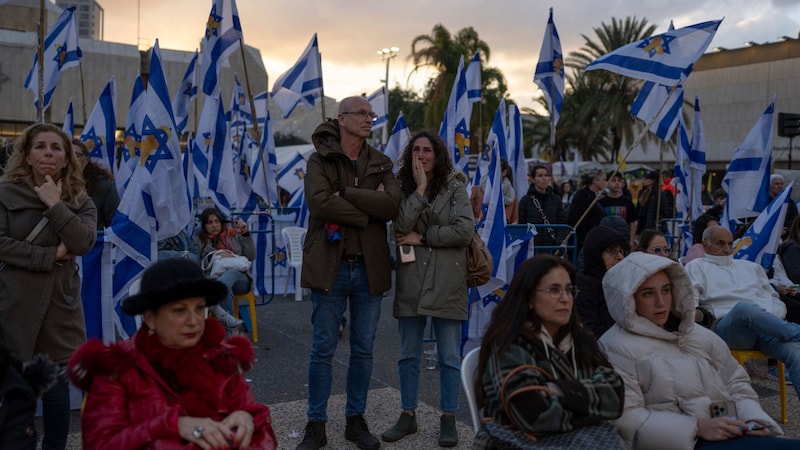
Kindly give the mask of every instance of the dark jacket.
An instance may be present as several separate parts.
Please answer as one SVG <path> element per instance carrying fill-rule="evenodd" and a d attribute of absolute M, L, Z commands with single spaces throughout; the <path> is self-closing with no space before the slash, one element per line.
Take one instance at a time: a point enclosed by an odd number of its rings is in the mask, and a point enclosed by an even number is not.
<path fill-rule="evenodd" d="M 363 258 L 371 295 L 379 295 L 391 288 L 391 272 L 386 222 L 394 218 L 398 210 L 401 197 L 400 185 L 392 173 L 393 164 L 386 155 L 364 143 L 358 161 L 358 174 L 340 144 L 340 133 L 338 121 L 332 119 L 320 125 L 311 137 L 316 150 L 309 158 L 304 183 L 304 191 L 310 214 L 309 227 L 303 250 L 302 287 L 327 291 L 331 289 L 338 274 L 340 262 L 345 255 L 345 245 L 348 240 L 360 242 L 360 251 Z M 341 237 L 338 241 L 330 242 L 325 237 L 325 223 L 338 224 Z M 383 191 L 377 190 L 383 184 Z"/>
<path fill-rule="evenodd" d="M 565 228 L 550 228 L 543 226 L 538 226 L 545 223 L 540 210 L 533 201 L 534 197 L 537 199 L 540 206 L 550 224 L 565 224 L 566 222 L 563 211 L 563 205 L 560 198 L 554 194 L 549 187 L 545 193 L 540 193 L 536 190 L 534 185 L 530 185 L 529 189 L 526 195 L 520 199 L 519 206 L 519 223 L 527 223 L 537 225 L 537 234 L 534 239 L 535 245 L 543 245 L 548 246 L 559 245 L 563 239 L 566 233 Z"/>
<path fill-rule="evenodd" d="M 605 250 L 614 245 L 618 245 L 627 248 L 629 237 L 624 235 L 613 229 L 605 226 L 599 226 L 588 233 L 584 246 L 584 262 L 583 271 L 577 273 L 577 285 L 580 290 L 575 302 L 575 307 L 581 322 L 589 328 L 598 339 L 615 323 L 608 310 L 602 286 L 602 281 L 606 271 L 602 256 Z"/>
<path fill-rule="evenodd" d="M 567 223 L 574 227 L 580 218 L 588 208 L 597 195 L 587 187 L 584 187 L 576 192 L 573 198 L 567 217 Z M 579 226 L 576 227 L 576 234 L 578 239 L 579 247 L 582 247 L 586 237 L 589 231 L 599 225 L 600 221 L 605 215 L 605 211 L 599 202 L 595 202 L 591 209 Z"/>
<path fill-rule="evenodd" d="M 107 227 L 111 224 L 114 215 L 119 205 L 120 200 L 115 183 L 106 176 L 101 173 L 96 182 L 97 184 L 89 193 L 97 209 L 97 229 L 101 230 Z"/>
<path fill-rule="evenodd" d="M 663 219 L 669 219 L 673 217 L 674 204 L 674 200 L 670 192 L 659 189 L 650 194 L 649 198 L 645 198 L 645 191 L 643 190 L 640 195 L 638 204 L 639 216 L 639 222 L 637 230 L 638 233 L 647 229 L 658 229 L 658 224 L 656 220 L 657 212 L 659 210 L 658 219 L 659 223 Z M 659 208 L 657 192 L 661 194 L 661 203 Z"/>
<path fill-rule="evenodd" d="M 32 450 L 36 449 L 37 440 L 34 419 L 37 399 L 56 382 L 57 368 L 45 355 L 37 355 L 32 362 L 22 364 L 0 348 L 0 449 Z"/>

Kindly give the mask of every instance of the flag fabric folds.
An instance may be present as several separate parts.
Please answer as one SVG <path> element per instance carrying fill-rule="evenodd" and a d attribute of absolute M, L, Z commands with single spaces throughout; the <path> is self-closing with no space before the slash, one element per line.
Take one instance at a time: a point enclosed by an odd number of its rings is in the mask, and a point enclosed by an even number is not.
<path fill-rule="evenodd" d="M 70 138 L 74 138 L 74 118 L 73 101 L 71 97 L 70 99 L 67 111 L 65 115 L 63 124 L 62 129 Z"/>
<path fill-rule="evenodd" d="M 400 161 L 403 152 L 411 139 L 411 135 L 402 111 L 400 111 L 396 122 L 393 128 L 384 152 L 394 164 L 393 171 L 396 175 L 399 171 L 400 165 Z"/>
<path fill-rule="evenodd" d="M 75 7 L 71 7 L 64 10 L 53 25 L 44 40 L 44 78 L 43 82 L 44 100 L 42 109 L 46 109 L 50 106 L 51 98 L 59 79 L 62 70 L 78 65 L 82 56 L 81 50 L 79 46 L 78 33 L 74 15 Z M 24 87 L 34 92 L 34 105 L 39 108 L 39 88 L 38 79 L 39 63 L 38 50 L 34 56 L 33 65 L 24 83 Z"/>
<path fill-rule="evenodd" d="M 183 132 L 187 125 L 190 103 L 191 99 L 197 94 L 197 72 L 196 70 L 198 55 L 196 51 L 194 56 L 191 60 L 177 92 L 173 99 L 172 106 L 178 132 Z"/>
<path fill-rule="evenodd" d="M 462 55 L 460 61 L 443 120 L 439 131 L 439 135 L 447 146 L 452 156 L 455 169 L 463 172 L 468 175 L 468 156 L 470 152 L 470 130 L 471 106 L 468 100 L 466 79 L 464 69 L 464 59 Z"/>
<path fill-rule="evenodd" d="M 195 168 L 195 174 L 203 196 L 211 196 L 216 206 L 225 216 L 229 216 L 236 198 L 235 183 L 233 177 L 233 160 L 227 124 L 223 107 L 218 94 L 206 97 L 198 124 L 197 134 L 194 139 L 193 160 Z"/>
<path fill-rule="evenodd" d="M 372 130 L 375 130 L 387 126 L 388 120 L 388 94 L 384 85 L 382 86 L 367 97 L 367 99 L 371 106 L 374 113 L 377 114 L 377 118 L 373 122 Z"/>
<path fill-rule="evenodd" d="M 781 241 L 781 235 L 789 202 L 792 202 L 791 195 L 793 188 L 793 182 L 791 182 L 784 189 L 761 213 L 742 236 L 734 245 L 734 259 L 745 259 L 760 264 L 766 271 L 771 268 L 779 245 Z"/>
<path fill-rule="evenodd" d="M 648 81 L 644 83 L 640 91 L 631 106 L 630 111 L 633 115 L 650 125 L 648 129 L 666 142 L 670 139 L 678 123 L 678 118 L 681 114 L 683 102 L 683 86 L 679 85 L 675 87 L 667 86 Z"/>
<path fill-rule="evenodd" d="M 264 202 L 275 207 L 279 205 L 279 196 L 277 188 L 277 157 L 275 144 L 270 115 L 267 103 L 268 94 L 265 91 L 254 98 L 258 117 L 258 121 L 262 126 L 261 142 L 253 160 L 253 165 L 251 169 L 252 179 L 252 189 L 255 194 L 261 197 Z M 261 124 L 262 117 L 265 119 Z"/>
<path fill-rule="evenodd" d="M 124 134 L 123 143 L 123 147 L 121 153 L 121 159 L 115 175 L 115 183 L 121 199 L 135 168 L 139 162 L 139 156 L 141 152 L 141 127 L 144 120 L 145 108 L 145 87 L 139 74 L 134 81 Z"/>
<path fill-rule="evenodd" d="M 685 80 L 692 71 L 694 62 L 703 54 L 712 40 L 722 20 L 716 20 L 696 24 L 659 34 L 628 44 L 602 56 L 585 67 L 585 71 L 604 69 L 625 76 L 649 81 L 673 87 Z"/>
<path fill-rule="evenodd" d="M 727 217 L 731 220 L 757 216 L 766 207 L 769 200 L 769 178 L 771 170 L 772 132 L 774 109 L 774 100 L 766 109 L 739 147 L 734 150 L 732 158 L 722 184 L 727 193 L 726 207 Z"/>
<path fill-rule="evenodd" d="M 468 66 L 465 73 L 467 88 L 467 96 L 470 103 L 478 102 L 481 100 L 482 92 L 481 59 L 479 51 L 475 53 Z"/>
<path fill-rule="evenodd" d="M 201 79 L 203 92 L 208 95 L 212 95 L 219 85 L 218 77 L 221 65 L 237 47 L 238 42 L 243 39 L 243 35 L 235 0 L 213 0 L 202 42 Z"/>
<path fill-rule="evenodd" d="M 508 132 L 507 143 L 509 158 L 509 163 L 512 169 L 512 173 L 514 181 L 514 189 L 518 197 L 526 195 L 529 185 L 527 164 L 525 160 L 522 135 L 522 124 L 520 111 L 516 104 L 512 104 L 508 106 Z"/>
<path fill-rule="evenodd" d="M 547 102 L 549 112 L 555 126 L 558 122 L 562 106 L 565 83 L 564 64 L 559 35 L 553 21 L 553 11 L 550 7 L 550 13 L 546 28 L 538 62 L 535 69 L 534 82 L 541 90 Z"/>
<path fill-rule="evenodd" d="M 317 37 L 316 32 L 296 63 L 287 71 L 279 77 L 273 86 L 271 96 L 284 113 L 283 118 L 287 118 L 299 104 L 303 104 L 312 109 L 316 102 L 322 98 L 322 75 Z"/>
<path fill-rule="evenodd" d="M 100 95 L 82 131 L 80 139 L 87 147 L 91 160 L 108 169 L 111 173 L 115 173 L 116 137 L 116 84 L 113 75 Z"/>

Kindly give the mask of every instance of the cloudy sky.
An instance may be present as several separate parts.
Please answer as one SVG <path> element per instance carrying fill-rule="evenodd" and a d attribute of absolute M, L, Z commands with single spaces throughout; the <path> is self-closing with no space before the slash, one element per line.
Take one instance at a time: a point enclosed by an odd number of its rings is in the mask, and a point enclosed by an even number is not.
<path fill-rule="evenodd" d="M 594 0 L 405 0 L 401 1 L 361 0 L 237 0 L 245 42 L 261 51 L 271 83 L 293 64 L 316 31 L 322 56 L 325 94 L 336 99 L 378 89 L 385 74 L 385 64 L 376 53 L 381 47 L 400 47 L 399 56 L 390 62 L 389 86 L 399 85 L 421 90 L 429 74 L 411 72 L 413 67 L 409 59 L 411 42 L 415 36 L 431 33 L 433 26 L 440 22 L 453 34 L 461 28 L 472 26 L 491 49 L 489 65 L 500 69 L 507 77 L 511 98 L 523 107 L 532 105 L 539 94 L 531 80 L 541 45 L 549 8 L 554 5 L 554 19 L 566 55 L 583 44 L 582 34 L 594 38 L 593 28 L 616 17 L 636 16 L 656 25 L 658 31 L 666 30 L 671 18 L 678 27 L 725 17 L 710 47 L 738 48 L 747 41 L 774 42 L 785 36 L 797 38 L 800 31 L 800 0 L 607 0 L 602 2 Z M 158 37 L 161 48 L 191 51 L 198 47 L 211 6 L 211 0 L 98 0 L 105 11 L 105 40 L 133 44 L 148 48 Z"/>

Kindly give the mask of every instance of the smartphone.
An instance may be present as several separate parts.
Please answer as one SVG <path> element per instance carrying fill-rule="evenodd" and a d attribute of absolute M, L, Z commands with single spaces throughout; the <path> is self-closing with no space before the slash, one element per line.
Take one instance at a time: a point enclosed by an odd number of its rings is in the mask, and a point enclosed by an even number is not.
<path fill-rule="evenodd" d="M 402 263 L 406 263 L 413 262 L 416 260 L 414 247 L 410 245 L 399 245 L 400 253 L 400 259 Z"/>
<path fill-rule="evenodd" d="M 736 419 L 738 417 L 737 414 L 735 402 L 731 401 L 719 401 L 710 403 L 710 413 L 712 418 L 721 417 L 727 417 Z"/>

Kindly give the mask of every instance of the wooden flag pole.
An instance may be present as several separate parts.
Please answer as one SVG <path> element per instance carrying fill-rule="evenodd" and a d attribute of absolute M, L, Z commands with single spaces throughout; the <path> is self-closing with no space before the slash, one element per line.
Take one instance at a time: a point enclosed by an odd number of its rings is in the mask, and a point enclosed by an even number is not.
<path fill-rule="evenodd" d="M 86 103 L 85 88 L 84 75 L 82 63 L 83 62 L 79 61 L 80 80 L 82 99 L 83 124 L 86 127 L 87 119 L 87 112 Z"/>
<path fill-rule="evenodd" d="M 325 104 L 324 85 L 324 81 L 319 88 L 321 93 L 320 97 L 321 104 L 322 122 L 324 123 L 326 119 L 326 108 Z M 322 69 L 322 55 L 318 52 L 319 57 L 318 61 L 320 72 L 320 79 L 323 80 Z"/>
<path fill-rule="evenodd" d="M 44 121 L 44 57 L 44 37 L 46 26 L 46 19 L 45 0 L 40 0 L 40 13 L 38 41 L 38 71 L 37 75 L 38 79 L 38 101 L 37 116 L 38 122 L 43 123 Z"/>

